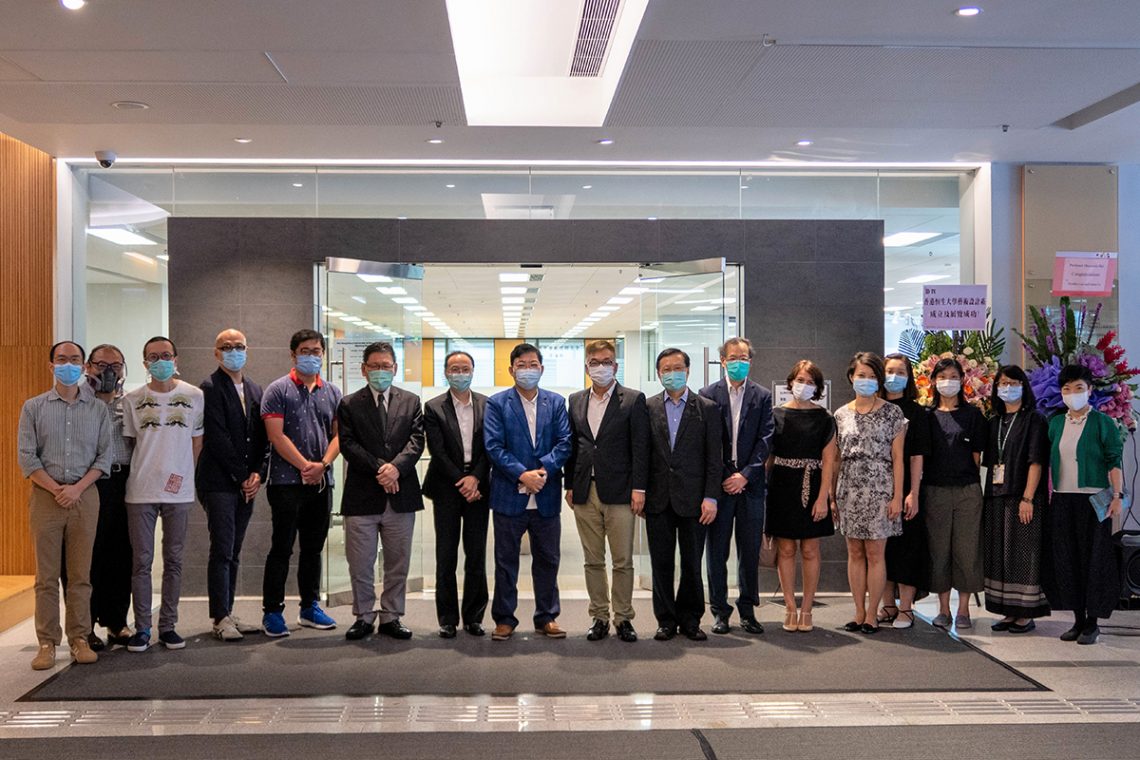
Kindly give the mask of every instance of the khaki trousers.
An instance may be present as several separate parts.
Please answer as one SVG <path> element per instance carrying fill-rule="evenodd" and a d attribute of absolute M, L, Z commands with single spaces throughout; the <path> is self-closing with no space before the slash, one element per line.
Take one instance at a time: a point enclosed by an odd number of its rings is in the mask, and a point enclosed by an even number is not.
<path fill-rule="evenodd" d="M 610 621 L 611 588 L 606 575 L 606 544 L 608 540 L 612 562 L 612 599 L 615 624 L 634 619 L 632 601 L 634 580 L 633 557 L 633 540 L 636 521 L 629 504 L 604 504 L 599 500 L 595 485 L 591 483 L 586 504 L 574 504 L 573 509 L 584 554 L 584 568 L 586 585 L 590 600 L 589 613 L 593 619 Z"/>
<path fill-rule="evenodd" d="M 88 487 L 76 505 L 68 508 L 60 507 L 51 493 L 33 484 L 30 500 L 30 525 L 34 543 L 37 564 L 35 590 L 35 624 L 38 642 L 60 645 L 62 636 L 59 607 L 61 564 L 65 545 L 67 566 L 66 625 L 68 638 L 86 638 L 91 631 L 90 599 L 91 595 L 90 572 L 99 513 L 99 497 L 96 487 Z"/>

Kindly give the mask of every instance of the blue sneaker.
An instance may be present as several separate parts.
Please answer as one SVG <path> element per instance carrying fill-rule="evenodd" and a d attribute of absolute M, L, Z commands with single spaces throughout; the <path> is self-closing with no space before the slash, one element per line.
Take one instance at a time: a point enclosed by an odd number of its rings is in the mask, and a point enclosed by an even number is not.
<path fill-rule="evenodd" d="M 262 629 L 267 636 L 274 637 L 285 637 L 291 634 L 285 622 L 283 614 L 279 612 L 264 613 L 262 623 Z"/>
<path fill-rule="evenodd" d="M 302 627 L 308 627 L 323 630 L 336 629 L 336 621 L 325 613 L 316 602 L 313 602 L 309 608 L 301 610 L 299 615 L 298 622 Z"/>
<path fill-rule="evenodd" d="M 128 652 L 145 652 L 150 646 L 150 629 L 140 629 L 133 634 L 129 639 L 127 645 Z"/>

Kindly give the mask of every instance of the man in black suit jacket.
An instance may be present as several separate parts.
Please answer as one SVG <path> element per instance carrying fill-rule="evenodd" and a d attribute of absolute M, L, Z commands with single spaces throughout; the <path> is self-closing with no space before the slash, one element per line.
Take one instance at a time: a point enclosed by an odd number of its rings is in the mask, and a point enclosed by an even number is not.
<path fill-rule="evenodd" d="M 586 639 L 596 641 L 607 637 L 610 624 L 610 589 L 606 579 L 605 555 L 608 538 L 612 561 L 612 588 L 614 621 L 619 637 L 626 642 L 636 641 L 637 636 L 632 623 L 634 612 L 632 601 L 634 580 L 633 543 L 637 515 L 644 510 L 649 450 L 648 419 L 644 394 L 617 384 L 615 377 L 618 366 L 615 346 L 609 340 L 598 340 L 586 345 L 586 368 L 592 383 L 591 388 L 574 393 L 569 397 L 569 413 L 573 447 L 564 472 L 568 478 L 566 500 L 574 513 L 583 549 L 585 578 L 590 599 L 589 612 L 593 620 Z"/>
<path fill-rule="evenodd" d="M 411 638 L 412 633 L 400 620 L 405 611 L 406 585 L 411 554 L 416 512 L 424 508 L 416 466 L 424 450 L 423 416 L 418 396 L 391 385 L 398 369 L 393 347 L 387 342 L 375 342 L 365 348 L 361 370 L 369 385 L 343 399 L 337 410 L 340 450 L 348 464 L 341 510 L 344 520 L 346 558 L 349 566 L 355 621 L 346 633 L 347 640 L 359 640 L 371 634 L 378 619 L 378 632 L 400 639 Z M 376 608 L 374 567 L 380 538 L 384 551 L 383 589 L 378 612 Z"/>
<path fill-rule="evenodd" d="M 700 395 L 715 402 L 721 411 L 723 452 L 722 490 L 717 517 L 709 528 L 707 540 L 707 564 L 710 604 L 715 619 L 712 632 L 723 635 L 730 631 L 729 619 L 732 609 L 728 602 L 727 581 L 727 562 L 734 533 L 737 552 L 739 594 L 737 604 L 742 628 L 749 633 L 763 634 L 763 628 L 754 615 L 759 602 L 758 569 L 765 514 L 766 466 L 774 429 L 771 392 L 748 377 L 753 354 L 752 344 L 746 337 L 732 337 L 718 349 L 725 378 L 702 389 Z"/>
<path fill-rule="evenodd" d="M 436 540 L 436 606 L 441 638 L 454 638 L 461 618 L 456 576 L 460 540 L 465 554 L 462 611 L 463 628 L 471 635 L 484 636 L 482 622 L 489 599 L 486 560 L 489 514 L 487 485 L 490 467 L 483 438 L 483 416 L 487 397 L 470 390 L 474 367 L 474 358 L 465 351 L 453 351 L 445 357 L 444 370 L 449 391 L 424 404 L 424 429 L 431 458 L 423 485 L 423 494 L 432 500 Z"/>
<path fill-rule="evenodd" d="M 678 629 L 691 640 L 700 641 L 708 637 L 699 627 L 704 608 L 701 562 L 707 526 L 716 518 L 721 479 L 721 419 L 715 403 L 701 397 L 687 387 L 690 357 L 678 348 L 667 348 L 657 356 L 657 373 L 666 392 L 647 399 L 651 443 L 645 513 L 652 572 L 654 612 L 659 626 L 654 638 L 661 641 L 673 638 Z M 681 573 L 678 587 L 674 592 L 675 552 L 679 546 Z"/>
<path fill-rule="evenodd" d="M 252 514 L 255 498 L 266 475 L 268 450 L 268 441 L 261 413 L 262 388 L 243 374 L 247 353 L 245 335 L 235 329 L 226 329 L 216 336 L 214 354 L 219 366 L 200 386 L 204 396 L 204 426 L 202 451 L 196 467 L 195 482 L 198 498 L 206 511 L 210 544 L 207 571 L 209 609 L 215 636 L 224 641 L 241 640 L 244 633 L 257 632 L 257 626 L 244 626 L 232 614 L 242 543 Z"/>

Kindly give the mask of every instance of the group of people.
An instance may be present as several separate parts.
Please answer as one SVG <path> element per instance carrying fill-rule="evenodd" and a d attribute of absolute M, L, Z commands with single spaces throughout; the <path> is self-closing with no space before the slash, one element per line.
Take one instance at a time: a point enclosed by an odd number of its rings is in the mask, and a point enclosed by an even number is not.
<path fill-rule="evenodd" d="M 845 629 L 873 634 L 885 622 L 904 629 L 914 622 L 913 602 L 927 591 L 940 595 L 935 626 L 969 628 L 969 594 L 985 589 L 988 608 L 1005 616 L 994 629 L 1022 633 L 1051 608 L 1075 610 L 1076 624 L 1063 638 L 1091 643 L 1117 600 L 1108 522 L 1098 520 L 1089 501 L 1111 485 L 1110 516 L 1121 512 L 1120 442 L 1109 420 L 1087 406 L 1091 378 L 1081 366 L 1064 369 L 1060 385 L 1070 412 L 1047 423 L 1035 412 L 1030 384 L 1018 367 L 1005 367 L 994 381 L 996 414 L 988 423 L 961 393 L 962 368 L 951 358 L 937 365 L 934 409 L 919 407 L 910 362 L 900 355 L 855 354 L 847 373 L 856 398 L 833 414 L 816 404 L 824 389 L 823 373 L 810 360 L 799 361 L 786 378 L 791 401 L 774 409 L 771 392 L 748 378 L 754 350 L 746 337 L 731 337 L 719 350 L 725 378 L 694 393 L 689 387 L 690 357 L 677 347 L 660 351 L 655 368 L 665 392 L 649 397 L 617 382 L 617 351 L 609 340 L 595 340 L 584 347 L 590 387 L 566 398 L 540 387 L 544 361 L 539 347 L 521 342 L 509 355 L 514 386 L 489 398 L 470 389 L 475 358 L 460 349 L 445 356 L 446 392 L 426 402 L 393 384 L 399 370 L 393 345 L 377 341 L 364 350 L 360 371 L 367 385 L 347 397 L 320 376 L 327 344 L 316 330 L 300 330 L 290 339 L 292 370 L 263 389 L 246 376 L 247 340 L 239 330 L 226 329 L 214 341 L 218 368 L 197 387 L 177 378 L 177 347 L 162 335 L 142 347 L 148 383 L 124 394 L 125 357 L 115 345 L 99 345 L 89 355 L 72 340 L 51 347 L 52 389 L 25 402 L 19 424 L 19 463 L 32 484 L 30 516 L 37 558 L 35 670 L 53 668 L 60 643 L 59 588 L 65 588 L 66 638 L 74 662 L 91 663 L 111 643 L 141 653 L 157 641 L 170 650 L 186 646 L 177 629 L 183 555 L 190 511 L 197 500 L 207 514 L 209 612 L 216 638 L 231 642 L 257 630 L 271 637 L 289 636 L 285 595 L 293 547 L 297 546 L 298 625 L 327 631 L 338 625 L 319 605 L 321 559 L 332 512 L 333 462 L 342 454 L 347 464 L 341 507 L 353 602 L 347 640 L 414 635 L 402 622 L 416 513 L 430 497 L 436 534 L 436 608 L 440 637 L 481 636 L 489 602 L 495 640 L 508 640 L 519 626 L 517 589 L 523 536 L 529 539 L 536 634 L 562 639 L 558 583 L 562 502 L 572 509 L 582 546 L 591 624 L 585 637 L 635 642 L 633 544 L 638 519 L 644 519 L 651 564 L 656 639 L 704 640 L 704 562 L 715 634 L 729 633 L 734 607 L 743 631 L 760 635 L 758 569 L 765 532 L 774 540 L 786 608 L 783 629 L 809 632 L 820 568 L 819 539 L 839 530 L 846 538 L 855 616 Z M 273 532 L 264 570 L 261 625 L 243 623 L 232 610 L 241 550 L 256 496 L 265 485 Z M 162 520 L 163 575 L 156 636 L 152 633 L 151 574 L 157 521 Z M 727 562 L 735 542 L 739 596 L 729 602 Z M 486 555 L 489 522 L 493 522 L 494 596 L 489 595 Z M 799 551 L 803 569 L 802 606 L 796 604 L 795 561 Z M 376 600 L 374 566 L 383 546 L 383 586 Z M 432 455 L 422 486 L 416 468 L 426 446 Z M 465 556 L 461 598 L 456 577 L 460 544 Z M 950 589 L 960 592 L 957 617 L 950 619 Z M 1046 467 L 1052 476 L 1052 498 L 1047 505 Z M 93 632 L 94 623 L 107 629 L 107 642 Z"/>

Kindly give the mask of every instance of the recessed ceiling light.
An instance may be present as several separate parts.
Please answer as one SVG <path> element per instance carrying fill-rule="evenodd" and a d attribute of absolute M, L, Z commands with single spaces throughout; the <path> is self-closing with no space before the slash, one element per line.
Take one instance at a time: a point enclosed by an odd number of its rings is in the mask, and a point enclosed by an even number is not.
<path fill-rule="evenodd" d="M 600 319 L 609 316 L 608 312 L 598 311 L 594 311 L 588 316 L 591 318 Z"/>
<path fill-rule="evenodd" d="M 233 141 L 242 144 L 247 144 L 252 142 L 252 138 L 244 137 L 236 137 Z"/>
<path fill-rule="evenodd" d="M 295 188 L 302 188 L 304 183 L 296 182 L 291 185 Z"/>
<path fill-rule="evenodd" d="M 620 310 L 620 306 L 605 305 L 598 307 L 598 312 L 614 312 Z"/>
<path fill-rule="evenodd" d="M 904 247 L 914 245 L 938 236 L 942 233 L 934 232 L 899 232 L 884 237 L 883 242 L 884 247 Z"/>
<path fill-rule="evenodd" d="M 413 297 L 407 296 L 409 297 L 398 297 L 392 298 L 392 302 L 399 304 L 413 304 L 417 303 L 417 299 Z"/>
<path fill-rule="evenodd" d="M 520 314 L 524 308 L 523 304 L 502 304 L 502 312 L 507 313 L 511 312 Z"/>
<path fill-rule="evenodd" d="M 520 296 L 506 296 L 501 299 L 503 304 L 521 304 L 525 303 L 525 298 Z"/>
<path fill-rule="evenodd" d="M 809 139 L 801 139 L 796 142 L 796 146 L 803 147 L 807 147 L 813 145 L 813 141 Z"/>
<path fill-rule="evenodd" d="M 402 287 L 398 286 L 379 286 L 375 289 L 382 294 L 390 296 L 405 295 L 407 291 Z"/>
<path fill-rule="evenodd" d="M 139 101 L 116 101 L 111 103 L 112 107 L 118 110 L 146 110 L 150 107 L 147 103 Z"/>
<path fill-rule="evenodd" d="M 527 287 L 517 286 L 510 286 L 508 287 L 501 287 L 500 291 L 502 295 L 519 295 L 527 293 Z"/>
<path fill-rule="evenodd" d="M 982 11 L 981 7 L 973 6 L 958 7 L 954 12 L 954 15 L 961 17 L 974 17 L 979 15 Z"/>
<path fill-rule="evenodd" d="M 346 313 L 339 311 L 329 311 L 326 315 L 327 317 L 334 318 L 339 317 L 346 316 Z"/>
<path fill-rule="evenodd" d="M 602 138 L 595 140 L 596 144 L 604 146 L 608 146 L 614 144 L 615 141 L 611 138 Z"/>
<path fill-rule="evenodd" d="M 363 281 L 370 284 L 379 282 L 384 283 L 392 282 L 391 278 L 383 275 L 365 274 L 357 274 L 357 277 Z"/>
<path fill-rule="evenodd" d="M 896 289 L 893 287 L 884 287 L 883 290 L 885 292 L 890 292 Z"/>
<path fill-rule="evenodd" d="M 427 308 L 419 304 L 410 304 L 404 306 L 405 310 L 413 312 L 426 312 Z"/>
<path fill-rule="evenodd" d="M 626 287 L 619 291 L 619 295 L 626 296 L 626 295 L 631 296 L 644 294 L 650 290 L 649 288 L 637 287 Z M 614 299 L 610 300 L 614 302 Z"/>
<path fill-rule="evenodd" d="M 405 220 L 409 217 L 405 216 L 399 216 L 398 215 L 397 220 Z"/>
<path fill-rule="evenodd" d="M 102 228 L 87 228 L 87 233 L 100 238 L 117 245 L 157 245 L 157 242 L 149 238 L 124 228 L 118 227 L 106 227 Z"/>
<path fill-rule="evenodd" d="M 947 279 L 951 276 L 949 275 L 918 275 L 907 279 L 899 280 L 898 284 L 922 284 Z"/>
<path fill-rule="evenodd" d="M 720 307 L 716 306 L 695 306 L 690 310 L 696 312 L 701 312 L 717 310 Z"/>
<path fill-rule="evenodd" d="M 529 275 L 526 273 L 504 272 L 499 274 L 499 278 L 500 282 L 525 282 L 529 281 Z"/>
<path fill-rule="evenodd" d="M 360 296 L 352 296 L 352 299 L 362 304 L 366 304 L 367 303 L 366 299 Z"/>
<path fill-rule="evenodd" d="M 170 256 L 166 253 L 161 253 L 156 255 L 156 258 L 162 261 L 169 261 Z"/>
<path fill-rule="evenodd" d="M 631 303 L 634 299 L 631 297 L 612 297 L 607 302 L 608 304 L 623 305 Z M 623 289 L 623 293 L 628 289 Z"/>
<path fill-rule="evenodd" d="M 449 189 L 453 189 L 457 186 L 454 184 L 449 184 L 451 183 L 445 185 L 445 187 Z"/>
<path fill-rule="evenodd" d="M 124 251 L 123 255 L 140 261 L 153 264 L 155 260 L 148 256 L 134 251 Z"/>
<path fill-rule="evenodd" d="M 592 189 L 592 185 L 587 184 L 582 186 L 582 189 L 587 190 Z"/>
<path fill-rule="evenodd" d="M 745 190 L 749 189 L 749 186 L 747 185 L 741 185 L 740 188 L 741 190 Z"/>
<path fill-rule="evenodd" d="M 443 144 L 444 142 L 443 138 L 435 137 L 427 140 L 426 142 L 434 145 Z"/>
<path fill-rule="evenodd" d="M 86 0 L 60 0 L 62 6 L 66 9 L 74 11 L 83 8 L 86 4 Z"/>
<path fill-rule="evenodd" d="M 652 221 L 656 221 L 658 217 L 652 216 L 648 217 L 647 216 L 647 220 Z"/>

